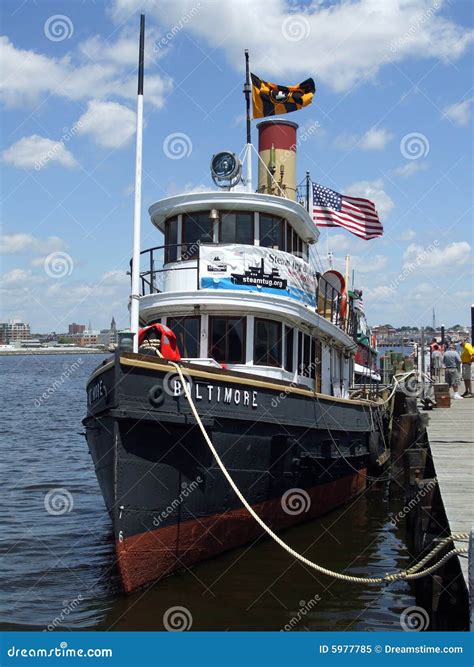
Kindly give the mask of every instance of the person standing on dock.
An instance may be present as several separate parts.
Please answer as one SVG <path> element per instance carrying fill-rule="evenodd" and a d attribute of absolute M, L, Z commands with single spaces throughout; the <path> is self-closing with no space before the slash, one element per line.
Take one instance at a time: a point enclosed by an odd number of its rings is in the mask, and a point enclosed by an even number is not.
<path fill-rule="evenodd" d="M 442 362 L 443 356 L 438 344 L 434 343 L 431 347 L 431 369 L 432 379 L 437 383 L 441 382 L 441 374 Z"/>
<path fill-rule="evenodd" d="M 474 360 L 474 347 L 469 343 L 468 339 L 464 339 L 461 345 L 462 378 L 464 382 L 465 387 L 465 391 L 462 396 L 465 397 L 472 396 L 471 377 L 471 371 L 472 363 Z"/>
<path fill-rule="evenodd" d="M 453 399 L 462 399 L 458 392 L 459 378 L 459 374 L 461 367 L 461 358 L 459 354 L 456 350 L 456 347 L 452 342 L 443 356 L 443 364 L 445 368 L 445 379 L 449 387 L 453 389 Z"/>

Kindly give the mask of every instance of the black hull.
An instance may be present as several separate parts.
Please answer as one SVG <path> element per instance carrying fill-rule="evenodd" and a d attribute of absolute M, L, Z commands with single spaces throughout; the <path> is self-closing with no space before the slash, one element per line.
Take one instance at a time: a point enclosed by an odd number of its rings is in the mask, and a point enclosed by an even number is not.
<path fill-rule="evenodd" d="M 88 385 L 89 409 L 85 422 L 88 442 L 105 502 L 113 520 L 119 567 L 124 588 L 128 592 L 181 568 L 248 542 L 261 534 L 261 529 L 242 506 L 220 471 L 192 416 L 185 397 L 174 395 L 177 390 L 175 369 L 168 362 L 140 355 L 124 355 L 104 364 L 91 378 Z M 317 397 L 306 389 L 231 372 L 188 365 L 186 372 L 197 408 L 214 445 L 234 480 L 249 502 L 274 529 L 284 528 L 320 515 L 348 501 L 364 489 L 369 461 L 369 440 L 372 427 L 368 406 L 361 402 Z"/>

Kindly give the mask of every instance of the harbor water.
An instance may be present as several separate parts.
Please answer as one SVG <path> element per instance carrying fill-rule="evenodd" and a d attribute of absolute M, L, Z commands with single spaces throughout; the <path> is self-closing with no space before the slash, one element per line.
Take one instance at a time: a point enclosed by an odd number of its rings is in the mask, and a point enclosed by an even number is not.
<path fill-rule="evenodd" d="M 81 420 L 85 413 L 85 383 L 90 372 L 105 357 L 101 355 L 31 355 L 0 358 L 2 381 L 1 458 L 0 483 L 4 500 L 1 507 L 0 629 L 28 630 L 32 629 L 165 630 L 170 609 L 179 608 L 191 630 L 386 630 L 401 631 L 401 613 L 415 603 L 411 589 L 405 581 L 387 586 L 362 586 L 328 579 L 298 563 L 266 537 L 168 578 L 130 596 L 122 595 L 117 576 L 110 524 L 85 441 Z M 404 539 L 404 523 L 395 519 L 403 513 L 403 491 L 395 482 L 369 480 L 367 491 L 351 503 L 316 520 L 283 532 L 284 539 L 297 551 L 331 569 L 357 575 L 379 575 L 406 567 L 410 558 Z"/>

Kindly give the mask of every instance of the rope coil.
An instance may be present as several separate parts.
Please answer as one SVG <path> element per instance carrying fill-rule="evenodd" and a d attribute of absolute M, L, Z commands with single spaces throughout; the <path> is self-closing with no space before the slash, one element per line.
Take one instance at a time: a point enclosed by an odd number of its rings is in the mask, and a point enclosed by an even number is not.
<path fill-rule="evenodd" d="M 222 473 L 239 499 L 250 514 L 266 533 L 290 555 L 304 564 L 322 574 L 336 579 L 353 583 L 368 584 L 376 584 L 391 583 L 401 580 L 412 580 L 421 578 L 435 571 L 455 555 L 468 553 L 468 548 L 454 548 L 447 553 L 435 564 L 424 570 L 420 569 L 427 563 L 447 544 L 454 540 L 463 540 L 469 537 L 467 533 L 456 533 L 444 539 L 426 556 L 416 564 L 403 571 L 395 573 L 388 573 L 382 577 L 359 577 L 348 575 L 328 569 L 310 560 L 297 552 L 282 540 L 257 514 L 240 491 L 218 454 L 201 420 L 194 403 L 180 366 L 176 362 L 171 362 L 177 371 L 187 400 L 196 421 L 206 442 L 210 449 Z"/>

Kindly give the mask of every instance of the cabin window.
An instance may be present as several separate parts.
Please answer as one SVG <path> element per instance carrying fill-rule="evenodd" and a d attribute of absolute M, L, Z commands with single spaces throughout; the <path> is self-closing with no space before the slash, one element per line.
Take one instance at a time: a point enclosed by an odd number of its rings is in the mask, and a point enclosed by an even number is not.
<path fill-rule="evenodd" d="M 264 247 L 268 247 L 276 249 L 281 249 L 284 247 L 283 232 L 283 221 L 281 218 L 260 213 L 259 217 L 260 225 L 259 232 L 260 246 Z"/>
<path fill-rule="evenodd" d="M 219 317 L 209 316 L 209 356 L 219 362 L 232 363 L 245 363 L 245 340 L 246 318 Z"/>
<path fill-rule="evenodd" d="M 313 357 L 312 362 L 313 364 L 312 369 L 311 376 L 315 381 L 315 390 L 319 393 L 321 393 L 321 368 L 322 346 L 320 339 L 313 338 Z"/>
<path fill-rule="evenodd" d="M 167 325 L 176 335 L 178 346 L 181 356 L 187 358 L 198 358 L 200 355 L 200 317 L 189 316 L 189 317 L 168 318 Z"/>
<path fill-rule="evenodd" d="M 294 333 L 294 329 L 285 325 L 284 329 L 285 335 L 285 358 L 284 369 L 290 372 L 293 372 L 293 351 Z"/>
<path fill-rule="evenodd" d="M 173 217 L 166 220 L 165 225 L 165 248 L 164 259 L 165 263 L 177 261 L 177 239 L 178 221 L 177 217 Z"/>
<path fill-rule="evenodd" d="M 197 257 L 198 253 L 198 242 L 207 243 L 213 243 L 213 226 L 214 222 L 209 216 L 209 212 L 204 213 L 196 213 L 187 215 L 183 215 L 182 222 L 182 249 L 181 260 L 188 260 Z"/>
<path fill-rule="evenodd" d="M 298 370 L 299 374 L 307 377 L 311 377 L 311 360 L 312 362 L 311 353 L 311 336 L 300 331 L 298 333 Z"/>
<path fill-rule="evenodd" d="M 277 367 L 282 367 L 282 324 L 279 322 L 263 319 L 256 318 L 254 329 L 254 365 L 261 365 Z"/>
<path fill-rule="evenodd" d="M 254 245 L 254 214 L 250 212 L 228 212 L 223 214 L 220 223 L 220 243 L 230 243 Z"/>

